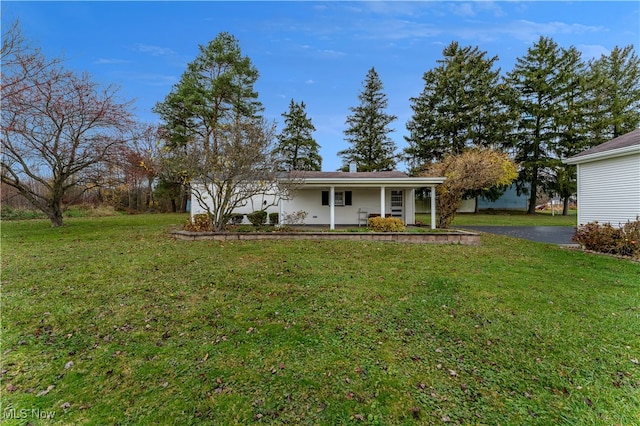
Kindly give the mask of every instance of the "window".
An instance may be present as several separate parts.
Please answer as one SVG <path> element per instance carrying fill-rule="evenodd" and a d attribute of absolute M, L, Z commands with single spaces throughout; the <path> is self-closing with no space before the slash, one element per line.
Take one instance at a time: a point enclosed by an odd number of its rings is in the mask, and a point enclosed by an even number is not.
<path fill-rule="evenodd" d="M 403 205 L 403 193 L 402 191 L 398 191 L 392 190 L 391 193 L 391 207 L 402 207 Z"/>
<path fill-rule="evenodd" d="M 334 194 L 334 206 L 352 206 L 352 191 L 347 191 L 341 192 L 343 191 L 337 192 L 337 190 Z M 329 205 L 329 191 L 322 191 L 322 205 Z"/>
<path fill-rule="evenodd" d="M 322 205 L 324 206 L 328 206 L 329 204 L 329 191 L 322 191 Z"/>

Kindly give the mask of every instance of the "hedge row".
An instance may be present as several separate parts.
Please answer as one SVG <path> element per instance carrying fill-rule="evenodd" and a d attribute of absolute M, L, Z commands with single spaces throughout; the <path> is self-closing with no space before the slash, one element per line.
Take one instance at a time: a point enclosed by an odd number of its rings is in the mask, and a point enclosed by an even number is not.
<path fill-rule="evenodd" d="M 595 222 L 589 223 L 578 228 L 572 240 L 578 242 L 584 249 L 605 253 L 626 256 L 635 256 L 640 255 L 640 220 L 630 222 L 619 228 L 614 227 L 608 223 L 602 224 Z"/>

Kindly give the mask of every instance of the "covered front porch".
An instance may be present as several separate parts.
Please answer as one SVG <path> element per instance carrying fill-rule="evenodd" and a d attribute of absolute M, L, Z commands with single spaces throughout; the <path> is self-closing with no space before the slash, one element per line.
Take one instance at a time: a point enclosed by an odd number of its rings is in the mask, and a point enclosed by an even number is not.
<path fill-rule="evenodd" d="M 340 172 L 305 172 L 298 188 L 290 200 L 283 200 L 280 204 L 280 217 L 284 218 L 287 214 L 301 209 L 308 213 L 306 223 L 313 225 L 329 225 L 330 230 L 335 230 L 337 225 L 367 225 L 369 216 L 398 217 L 407 225 L 415 224 L 415 191 L 419 188 L 429 188 L 431 195 L 431 227 L 436 228 L 436 186 L 444 181 L 444 178 L 409 177 L 402 172 L 358 172 L 354 173 Z"/>

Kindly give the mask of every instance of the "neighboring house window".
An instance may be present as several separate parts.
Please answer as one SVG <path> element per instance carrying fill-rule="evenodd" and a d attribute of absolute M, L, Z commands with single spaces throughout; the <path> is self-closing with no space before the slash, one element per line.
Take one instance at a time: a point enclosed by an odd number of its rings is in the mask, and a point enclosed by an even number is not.
<path fill-rule="evenodd" d="M 334 206 L 352 206 L 352 191 L 334 192 Z M 329 191 L 322 191 L 322 205 L 329 205 Z"/>

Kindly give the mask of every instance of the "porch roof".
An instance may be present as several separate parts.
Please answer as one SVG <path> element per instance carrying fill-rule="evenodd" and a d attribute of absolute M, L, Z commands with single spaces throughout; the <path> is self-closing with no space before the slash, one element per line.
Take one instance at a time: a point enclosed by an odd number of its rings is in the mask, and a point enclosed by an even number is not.
<path fill-rule="evenodd" d="M 384 187 L 382 186 L 409 188 L 416 188 L 432 186 L 443 183 L 446 177 L 409 177 L 406 173 L 394 171 L 382 172 L 318 172 L 306 171 L 295 174 L 295 179 L 300 179 L 302 186 L 311 187 L 341 186 L 358 187 Z"/>

